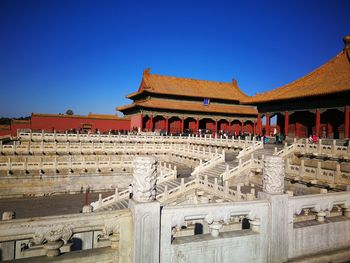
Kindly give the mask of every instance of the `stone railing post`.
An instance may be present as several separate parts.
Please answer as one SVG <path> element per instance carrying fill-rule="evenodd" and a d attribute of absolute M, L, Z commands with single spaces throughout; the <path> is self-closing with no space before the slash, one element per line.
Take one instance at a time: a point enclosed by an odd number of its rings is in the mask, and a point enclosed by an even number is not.
<path fill-rule="evenodd" d="M 350 218 L 350 205 L 342 205 L 343 212 L 344 216 Z"/>
<path fill-rule="evenodd" d="M 305 168 L 304 161 L 302 158 L 301 163 L 299 171 L 299 175 L 301 176 L 302 179 L 304 172 Z"/>
<path fill-rule="evenodd" d="M 157 160 L 153 157 L 149 156 L 141 156 L 136 158 L 133 163 L 133 197 L 129 202 L 129 207 L 133 215 L 133 243 L 132 262 L 139 263 L 146 263 L 150 262 L 159 263 L 159 247 L 160 225 L 160 203 L 156 199 Z"/>
<path fill-rule="evenodd" d="M 336 144 L 336 140 L 333 140 L 332 149 L 332 154 L 335 154 L 336 152 L 336 146 L 337 148 Z"/>
<path fill-rule="evenodd" d="M 322 171 L 321 166 L 322 163 L 321 162 L 317 162 L 316 177 L 315 179 L 322 179 L 320 178 L 321 176 L 321 169 Z"/>
<path fill-rule="evenodd" d="M 1 261 L 12 260 L 14 260 L 15 250 L 15 245 L 16 241 L 6 241 L 8 242 L 4 242 L 0 243 L 1 259 Z M 5 221 L 15 219 L 15 212 L 11 211 L 6 211 L 2 213 L 2 220 Z"/>
<path fill-rule="evenodd" d="M 257 218 L 250 220 L 249 221 L 251 226 L 251 230 L 255 232 L 260 232 L 261 220 Z"/>
<path fill-rule="evenodd" d="M 270 239 L 268 262 L 286 262 L 288 258 L 288 229 L 289 225 L 288 218 L 288 195 L 284 193 L 285 164 L 283 159 L 278 156 L 266 156 L 264 161 L 263 176 L 263 193 L 259 192 L 259 199 L 267 199 L 270 203 L 270 211 L 269 224 L 268 228 Z"/>

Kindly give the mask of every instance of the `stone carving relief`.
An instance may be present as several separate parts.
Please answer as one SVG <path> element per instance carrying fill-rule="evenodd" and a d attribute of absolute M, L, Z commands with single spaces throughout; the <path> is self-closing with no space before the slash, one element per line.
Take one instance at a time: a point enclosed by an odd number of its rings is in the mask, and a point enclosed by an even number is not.
<path fill-rule="evenodd" d="M 155 157 L 147 156 L 141 156 L 143 157 L 138 157 L 134 159 L 133 166 L 133 181 L 132 185 L 133 197 L 134 200 L 140 202 L 150 202 L 156 199 L 156 189 L 157 167 L 157 161 Z"/>
<path fill-rule="evenodd" d="M 72 229 L 70 226 L 64 225 L 51 225 L 51 226 L 39 228 L 35 233 L 33 237 L 34 242 L 37 244 L 42 244 L 44 240 L 51 242 L 61 240 L 63 240 L 66 244 L 68 241 L 71 237 L 73 233 Z"/>
<path fill-rule="evenodd" d="M 263 180 L 263 191 L 269 194 L 283 194 L 284 190 L 284 186 L 285 168 L 284 161 L 282 157 L 276 156 L 269 156 L 264 159 Z"/>
<path fill-rule="evenodd" d="M 115 233 L 119 233 L 120 231 L 119 222 L 115 222 L 115 220 L 111 221 L 108 221 L 104 223 L 104 226 L 102 231 L 104 236 L 107 237 L 111 234 Z"/>

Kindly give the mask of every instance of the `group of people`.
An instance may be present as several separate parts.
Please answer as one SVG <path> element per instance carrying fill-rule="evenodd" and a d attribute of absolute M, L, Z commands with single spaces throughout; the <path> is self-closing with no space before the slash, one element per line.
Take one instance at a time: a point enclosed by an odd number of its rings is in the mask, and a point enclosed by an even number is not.
<path fill-rule="evenodd" d="M 309 139 L 308 137 L 309 143 L 314 143 L 315 145 L 318 141 L 318 136 L 315 134 L 311 135 L 310 133 Z"/>

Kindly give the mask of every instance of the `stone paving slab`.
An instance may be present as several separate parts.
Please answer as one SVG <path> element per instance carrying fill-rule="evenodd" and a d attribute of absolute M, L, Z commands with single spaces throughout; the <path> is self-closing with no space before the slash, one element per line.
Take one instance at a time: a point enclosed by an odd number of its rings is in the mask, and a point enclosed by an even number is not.
<path fill-rule="evenodd" d="M 61 195 L 38 197 L 15 198 L 7 199 L 0 199 L 0 215 L 5 211 L 15 211 L 17 219 L 22 218 L 39 217 L 43 216 L 58 215 L 75 213 L 79 213 L 82 209 L 85 199 L 85 194 L 65 194 Z M 99 193 L 89 193 L 89 203 L 98 200 Z M 102 195 L 103 198 L 114 194 L 114 192 L 103 192 Z"/>

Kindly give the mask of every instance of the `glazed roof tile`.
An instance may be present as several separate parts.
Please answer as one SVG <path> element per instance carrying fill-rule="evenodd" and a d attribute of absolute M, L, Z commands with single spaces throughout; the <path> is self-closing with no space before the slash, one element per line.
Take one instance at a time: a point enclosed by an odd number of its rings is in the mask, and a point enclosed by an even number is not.
<path fill-rule="evenodd" d="M 74 118 L 89 119 L 93 119 L 112 120 L 130 120 L 127 118 L 125 118 L 110 114 L 97 114 L 89 113 L 89 115 L 76 115 L 58 114 L 48 114 L 36 113 L 32 113 L 32 117 L 50 117 L 69 118 Z"/>
<path fill-rule="evenodd" d="M 271 101 L 292 99 L 306 97 L 324 95 L 343 92 L 350 91 L 350 51 L 344 50 L 335 57 L 304 77 L 300 78 L 293 82 L 270 91 L 265 92 L 251 97 L 247 97 L 242 100 L 243 103 L 251 104 Z"/>
<path fill-rule="evenodd" d="M 203 102 L 178 101 L 173 100 L 157 99 L 153 98 L 149 98 L 144 100 L 138 100 L 131 104 L 115 108 L 120 111 L 124 111 L 133 108 L 137 107 L 157 109 L 175 110 L 186 111 L 204 112 L 217 113 L 240 114 L 255 115 L 258 113 L 256 108 L 254 107 L 242 105 L 233 105 L 211 103 L 208 105 L 204 105 Z"/>
<path fill-rule="evenodd" d="M 131 98 L 135 96 L 144 92 L 159 94 L 183 96 L 192 97 L 196 97 L 216 99 L 231 100 L 239 101 L 242 99 L 247 97 L 238 87 L 237 83 L 234 79 L 232 82 L 219 82 L 203 80 L 198 80 L 187 78 L 183 78 L 153 74 L 150 73 L 150 69 L 144 70 L 144 72 L 141 84 L 139 90 L 128 95 L 127 98 Z"/>

